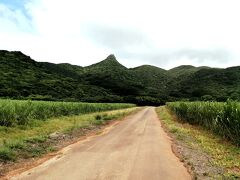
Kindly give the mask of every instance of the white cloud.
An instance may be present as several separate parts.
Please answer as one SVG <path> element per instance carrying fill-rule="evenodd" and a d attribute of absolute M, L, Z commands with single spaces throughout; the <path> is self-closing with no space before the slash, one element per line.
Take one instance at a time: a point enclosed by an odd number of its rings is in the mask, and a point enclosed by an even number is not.
<path fill-rule="evenodd" d="M 20 50 L 28 54 L 37 60 L 56 62 L 67 62 L 80 65 L 88 65 L 103 59 L 110 53 L 114 53 L 120 62 L 127 66 L 134 66 L 148 63 L 166 68 L 170 68 L 181 64 L 206 65 L 220 67 L 239 65 L 240 51 L 240 25 L 238 22 L 240 2 L 237 0 L 203 0 L 199 1 L 193 0 L 170 0 L 166 1 L 156 0 L 145 0 L 141 1 L 133 0 L 123 0 L 119 1 L 105 0 L 98 1 L 94 0 L 82 1 L 84 0 L 30 0 L 25 6 L 27 13 L 31 18 L 25 17 L 24 13 L 19 10 L 10 10 L 5 6 L 0 4 L 0 49 Z"/>

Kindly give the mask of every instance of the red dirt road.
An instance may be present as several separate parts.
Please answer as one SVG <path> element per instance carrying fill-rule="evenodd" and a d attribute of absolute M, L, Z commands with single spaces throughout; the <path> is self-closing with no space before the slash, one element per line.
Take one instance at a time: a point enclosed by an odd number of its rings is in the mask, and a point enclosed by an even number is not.
<path fill-rule="evenodd" d="M 11 179 L 48 180 L 96 180 L 156 180 L 187 180 L 192 178 L 187 171 L 187 170 L 179 160 L 173 153 L 171 149 L 171 140 L 163 130 L 154 108 L 149 107 L 129 116 L 106 132 L 102 134 L 77 143 L 66 148 L 62 156 L 54 158 L 46 162 L 41 165 L 14 177 Z"/>

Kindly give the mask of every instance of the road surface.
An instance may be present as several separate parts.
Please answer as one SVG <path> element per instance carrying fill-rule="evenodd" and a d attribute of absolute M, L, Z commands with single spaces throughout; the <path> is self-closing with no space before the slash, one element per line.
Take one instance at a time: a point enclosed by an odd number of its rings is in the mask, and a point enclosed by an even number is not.
<path fill-rule="evenodd" d="M 12 179 L 41 180 L 116 180 L 177 180 L 187 180 L 191 178 L 187 170 L 179 160 L 173 153 L 171 149 L 171 140 L 163 130 L 154 108 L 149 107 L 129 116 L 113 127 L 107 132 L 84 141 L 75 144 L 68 147 L 63 154 L 59 157 L 54 158 L 46 162 L 39 166 L 12 178 Z"/>

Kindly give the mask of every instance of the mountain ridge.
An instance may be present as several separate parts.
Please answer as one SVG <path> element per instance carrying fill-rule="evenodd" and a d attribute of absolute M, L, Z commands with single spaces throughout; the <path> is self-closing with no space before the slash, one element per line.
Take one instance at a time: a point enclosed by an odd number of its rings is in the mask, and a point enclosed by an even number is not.
<path fill-rule="evenodd" d="M 5 98 L 26 99 L 53 100 L 79 101 L 94 102 L 130 102 L 140 104 L 162 104 L 167 101 L 182 100 L 182 99 L 191 100 L 201 100 L 205 95 L 211 96 L 213 100 L 223 101 L 229 98 L 236 99 L 240 99 L 240 66 L 224 68 L 196 67 L 189 65 L 180 66 L 167 70 L 151 65 L 143 65 L 133 68 L 128 68 L 119 63 L 114 55 L 110 55 L 105 59 L 92 65 L 84 67 L 67 63 L 63 63 L 57 64 L 45 62 L 38 62 L 18 51 L 9 52 L 11 51 L 0 50 L 0 97 Z"/>
<path fill-rule="evenodd" d="M 20 54 L 25 57 L 27 57 L 33 61 L 41 63 L 49 63 L 57 65 L 67 65 L 80 67 L 85 68 L 94 65 L 104 62 L 110 58 L 114 57 L 115 61 L 122 66 L 128 69 L 134 69 L 142 67 L 147 66 L 155 68 L 158 68 L 166 71 L 170 71 L 174 69 L 184 67 L 201 68 L 208 68 L 221 69 L 225 69 L 230 68 L 239 67 L 240 65 L 238 66 L 234 66 L 223 68 L 216 67 L 204 66 L 199 66 L 187 65 L 182 65 L 174 67 L 169 69 L 165 69 L 161 67 L 153 65 L 145 64 L 134 67 L 128 68 L 123 65 L 118 61 L 117 60 L 114 54 L 111 54 L 105 58 L 105 59 L 90 65 L 84 66 L 68 63 L 54 63 L 45 61 L 45 62 L 33 60 L 34 59 L 30 58 L 32 57 L 25 54 L 20 51 L 12 51 L 4 50 L 0 50 L 0 53 L 6 52 L 7 53 L 15 53 Z"/>

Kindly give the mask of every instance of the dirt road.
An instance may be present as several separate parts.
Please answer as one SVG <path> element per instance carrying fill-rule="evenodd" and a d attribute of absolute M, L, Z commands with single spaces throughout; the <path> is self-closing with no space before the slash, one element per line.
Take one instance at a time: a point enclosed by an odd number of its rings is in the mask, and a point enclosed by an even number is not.
<path fill-rule="evenodd" d="M 67 148 L 62 156 L 50 160 L 41 165 L 21 174 L 12 179 L 57 180 L 73 180 L 77 179 L 82 180 L 90 180 L 94 179 L 99 180 L 110 180 L 114 179 L 129 180 L 127 179 L 136 180 L 177 180 L 187 180 L 191 178 L 186 169 L 176 156 L 171 152 L 171 141 L 161 127 L 160 122 L 153 108 L 149 107 L 144 109 L 133 115 L 131 115 L 111 129 L 107 132 L 103 134 L 75 144 Z"/>

